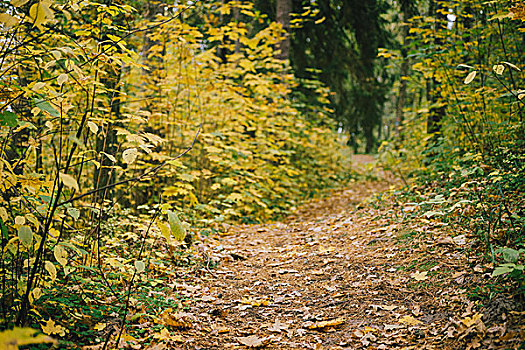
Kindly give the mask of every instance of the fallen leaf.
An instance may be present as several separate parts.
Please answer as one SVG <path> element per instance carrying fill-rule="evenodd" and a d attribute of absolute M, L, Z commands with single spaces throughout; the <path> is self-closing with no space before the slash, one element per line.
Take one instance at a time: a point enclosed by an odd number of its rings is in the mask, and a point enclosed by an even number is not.
<path fill-rule="evenodd" d="M 175 313 L 172 308 L 168 308 L 161 313 L 160 318 L 160 322 L 159 323 L 170 326 L 183 329 L 191 328 L 192 324 L 186 314 Z"/>
<path fill-rule="evenodd" d="M 269 300 L 265 298 L 261 299 L 254 299 L 250 297 L 248 298 L 244 298 L 239 301 L 242 304 L 254 306 L 266 306 L 270 304 Z"/>
<path fill-rule="evenodd" d="M 308 326 L 309 329 L 314 329 L 318 330 L 323 329 L 329 327 L 336 327 L 345 323 L 347 321 L 343 318 L 339 318 L 331 320 L 318 322 L 317 322 Z"/>
<path fill-rule="evenodd" d="M 455 245 L 455 243 L 452 237 L 448 236 L 444 237 L 441 237 L 436 240 L 436 243 L 440 245 Z"/>
<path fill-rule="evenodd" d="M 410 326 L 415 326 L 421 324 L 422 322 L 418 320 L 411 316 L 403 316 L 400 320 L 399 318 L 399 322 Z"/>
<path fill-rule="evenodd" d="M 275 322 L 267 329 L 271 332 L 275 332 L 279 333 L 284 330 L 288 329 L 288 325 L 280 322 L 280 320 L 276 319 Z"/>
<path fill-rule="evenodd" d="M 415 279 L 417 281 L 422 281 L 428 279 L 428 275 L 427 277 L 428 272 L 427 271 L 423 272 L 419 272 L 419 271 L 415 273 L 410 274 L 412 275 L 410 276 Z"/>
<path fill-rule="evenodd" d="M 155 333 L 154 333 L 153 337 L 156 339 L 163 341 L 179 342 L 183 342 L 184 341 L 181 335 L 171 335 L 170 331 L 168 329 L 164 328 L 159 332 Z"/>
<path fill-rule="evenodd" d="M 256 348 L 264 346 L 267 343 L 268 339 L 266 338 L 260 338 L 256 335 L 250 335 L 252 336 L 236 338 L 242 344 L 249 347 L 253 347 Z"/>

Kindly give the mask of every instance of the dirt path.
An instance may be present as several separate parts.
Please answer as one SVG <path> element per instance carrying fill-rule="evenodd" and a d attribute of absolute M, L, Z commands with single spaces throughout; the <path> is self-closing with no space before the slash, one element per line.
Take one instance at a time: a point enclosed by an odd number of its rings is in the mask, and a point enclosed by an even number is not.
<path fill-rule="evenodd" d="M 220 259 L 218 267 L 200 277 L 190 277 L 174 286 L 177 293 L 190 299 L 186 313 L 176 315 L 182 324 L 178 331 L 181 337 L 172 348 L 189 349 L 226 349 L 258 347 L 269 349 L 405 349 L 487 348 L 498 343 L 484 325 L 477 306 L 466 299 L 467 287 L 480 279 L 470 268 L 464 253 L 464 241 L 453 242 L 448 235 L 446 227 L 426 221 L 403 225 L 396 221 L 394 210 L 388 207 L 378 208 L 379 199 L 363 201 L 389 185 L 381 182 L 361 182 L 322 201 L 314 201 L 303 207 L 285 222 L 265 225 L 232 227 L 218 242 L 213 254 Z M 481 344 L 481 333 L 485 334 L 485 343 Z"/>

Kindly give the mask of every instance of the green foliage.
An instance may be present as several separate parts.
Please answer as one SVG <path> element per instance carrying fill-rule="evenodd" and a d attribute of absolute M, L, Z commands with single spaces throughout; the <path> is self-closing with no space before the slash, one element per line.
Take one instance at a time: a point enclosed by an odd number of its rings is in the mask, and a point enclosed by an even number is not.
<path fill-rule="evenodd" d="M 403 106 L 403 120 L 393 139 L 382 145 L 381 158 L 386 167 L 404 180 L 407 189 L 423 194 L 416 201 L 419 215 L 424 215 L 430 219 L 437 216 L 441 220 L 468 229 L 476 235 L 486 258 L 496 265 L 495 276 L 509 273 L 520 289 L 523 283 L 520 265 L 513 261 L 506 261 L 510 249 L 518 252 L 525 239 L 525 217 L 522 194 L 525 188 L 525 157 L 523 139 L 525 128 L 523 121 L 523 98 L 521 91 L 525 85 L 523 51 L 521 36 L 525 30 L 523 18 L 523 5 L 516 0 L 504 4 L 470 0 L 453 4 L 438 1 L 428 16 L 415 16 L 409 19 L 410 51 L 412 71 L 400 78 L 407 83 L 408 100 L 413 102 Z M 400 52 L 384 50 L 381 54 L 391 60 L 393 70 L 399 69 L 404 59 Z M 455 16 L 454 21 L 446 16 L 452 12 Z"/>

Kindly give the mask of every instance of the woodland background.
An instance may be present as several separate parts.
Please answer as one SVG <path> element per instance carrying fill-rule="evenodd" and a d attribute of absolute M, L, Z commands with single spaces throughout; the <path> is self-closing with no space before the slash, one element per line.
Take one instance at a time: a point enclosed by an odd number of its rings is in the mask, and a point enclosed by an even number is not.
<path fill-rule="evenodd" d="M 524 254 L 524 112 L 525 96 L 523 47 L 525 43 L 525 6 L 519 1 L 350 0 L 204 1 L 90 1 L 14 0 L 0 3 L 0 218 L 2 257 L 0 261 L 0 319 L 3 345 L 16 338 L 19 345 L 51 341 L 44 336 L 30 337 L 38 330 L 59 340 L 63 346 L 82 344 L 100 336 L 96 325 L 108 316 L 125 321 L 131 295 L 144 286 L 154 287 L 163 283 L 155 274 L 173 264 L 204 264 L 194 253 L 191 241 L 220 231 L 228 224 L 273 221 L 293 211 L 302 201 L 355 180 L 357 176 L 348 166 L 349 153 L 376 152 L 383 167 L 401 179 L 402 185 L 394 193 L 399 203 L 414 203 L 418 209 L 409 214 L 466 228 L 478 237 L 479 246 L 471 249 L 480 259 L 494 265 L 493 282 L 475 292 L 483 300 L 505 292 L 522 301 L 525 291 Z M 102 302 L 101 294 L 114 298 L 112 303 Z M 154 318 L 156 308 L 144 312 Z"/>

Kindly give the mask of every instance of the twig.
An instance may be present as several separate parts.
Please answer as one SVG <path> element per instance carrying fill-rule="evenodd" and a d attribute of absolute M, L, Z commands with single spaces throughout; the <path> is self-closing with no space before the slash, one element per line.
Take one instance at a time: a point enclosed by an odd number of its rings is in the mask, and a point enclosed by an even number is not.
<path fill-rule="evenodd" d="M 142 174 L 138 176 L 131 178 L 123 180 L 98 188 L 77 196 L 68 200 L 62 202 L 58 204 L 58 207 L 68 204 L 82 198 L 113 187 L 120 185 L 125 184 L 132 181 L 137 181 L 141 179 L 154 172 L 157 172 L 169 162 L 180 158 L 192 150 L 200 132 L 202 127 L 201 123 L 193 140 L 191 145 L 184 151 L 175 157 L 165 161 L 162 163 L 146 171 Z"/>

